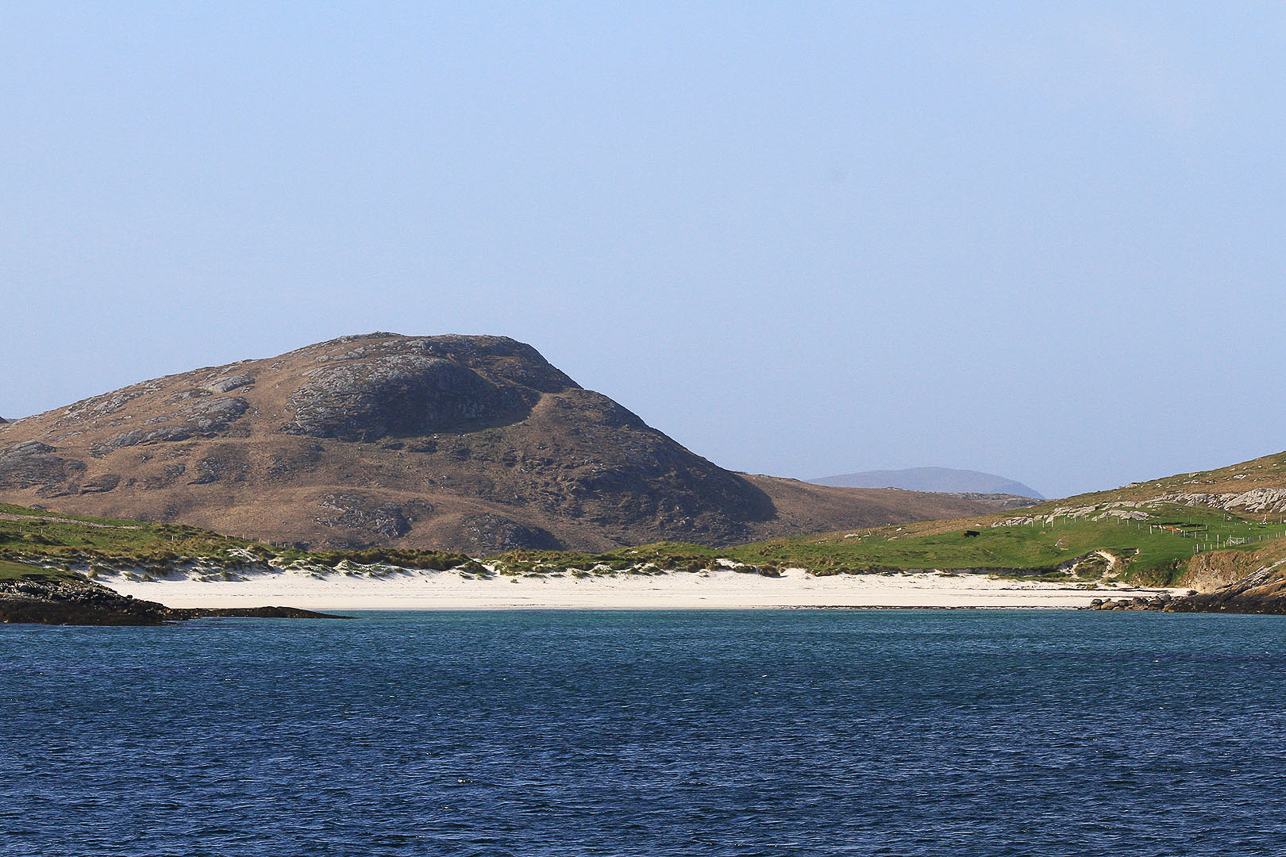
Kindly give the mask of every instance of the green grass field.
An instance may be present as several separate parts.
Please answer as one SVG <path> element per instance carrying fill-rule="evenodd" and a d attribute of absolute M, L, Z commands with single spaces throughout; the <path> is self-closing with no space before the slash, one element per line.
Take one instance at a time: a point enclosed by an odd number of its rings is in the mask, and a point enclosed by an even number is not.
<path fill-rule="evenodd" d="M 55 570 L 49 570 L 30 565 L 2 560 L 0 560 L 0 581 L 29 578 L 74 577 L 77 575 Z"/>
<path fill-rule="evenodd" d="M 1184 507 L 1159 507 L 1147 522 L 1109 518 L 1097 521 L 1081 518 L 1061 517 L 1026 525 L 970 528 L 967 523 L 943 533 L 940 523 L 775 540 L 734 549 L 733 554 L 744 561 L 802 565 L 820 573 L 918 568 L 1010 570 L 1049 573 L 1061 565 L 1095 551 L 1104 550 L 1122 559 L 1128 577 L 1159 583 L 1172 581 L 1195 553 L 1220 549 L 1252 549 L 1286 537 L 1286 525 L 1262 523 L 1213 510 Z M 979 535 L 965 536 L 967 528 Z"/>
<path fill-rule="evenodd" d="M 1286 523 L 1268 523 L 1204 508 L 1171 505 L 1147 508 L 1148 521 L 1063 517 L 1010 526 L 990 526 L 1005 516 L 919 523 L 782 539 L 716 549 L 692 544 L 662 543 L 593 554 L 565 551 L 515 551 L 493 558 L 503 573 L 580 572 L 599 573 L 635 570 L 648 563 L 657 569 L 694 572 L 720 567 L 719 558 L 740 562 L 769 574 L 786 567 L 803 567 L 818 575 L 921 569 L 971 570 L 1054 578 L 1070 576 L 1058 567 L 1101 550 L 1121 559 L 1124 579 L 1155 584 L 1175 582 L 1198 551 L 1258 551 L 1279 542 L 1286 547 Z M 332 567 L 344 559 L 359 563 L 382 562 L 403 567 L 439 569 L 462 567 L 469 559 L 458 553 L 388 548 L 353 551 L 306 552 L 265 545 L 188 526 L 88 518 L 0 504 L 0 546 L 0 578 L 34 573 L 32 567 L 17 562 L 71 563 L 100 562 L 118 565 L 156 566 L 201 557 L 240 567 L 248 558 L 294 560 Z M 1084 580 L 1096 577 L 1107 565 L 1090 561 L 1078 571 Z M 1052 504 L 1011 513 L 1015 519 L 1053 508 Z"/>
<path fill-rule="evenodd" d="M 227 556 L 229 549 L 254 549 L 257 543 L 187 526 L 86 517 L 0 504 L 0 548 L 0 558 L 19 559 L 30 557 L 71 557 L 81 554 L 110 558 L 134 558 L 144 561 L 163 561 L 183 555 Z"/>
<path fill-rule="evenodd" d="M 363 550 L 308 552 L 273 546 L 184 525 L 94 518 L 0 504 L 0 556 L 0 560 L 56 562 L 98 561 L 110 564 L 152 566 L 206 557 L 236 568 L 248 562 L 247 556 L 263 561 L 276 557 L 285 561 L 300 560 L 331 567 L 345 560 L 361 563 L 385 562 L 409 568 L 442 569 L 456 567 L 470 560 L 461 553 L 381 548 Z"/>
<path fill-rule="evenodd" d="M 595 554 L 564 552 L 515 551 L 496 558 L 513 572 L 539 572 L 572 568 L 587 570 L 597 565 L 621 570 L 637 563 L 653 562 L 658 568 L 695 571 L 711 567 L 720 556 L 767 570 L 789 567 L 804 567 L 816 574 L 865 573 L 915 569 L 974 570 L 1055 578 L 1061 565 L 1101 550 L 1121 559 L 1126 579 L 1158 584 L 1175 582 L 1195 553 L 1216 550 L 1256 550 L 1286 538 L 1286 525 L 1265 523 L 1212 510 L 1182 506 L 1163 506 L 1148 510 L 1151 518 L 1145 522 L 1107 518 L 1098 521 L 1069 517 L 1016 526 L 990 526 L 1000 515 L 975 525 L 973 518 L 954 522 L 930 522 L 782 539 L 718 549 L 686 544 L 664 543 Z M 1092 573 L 1094 563 L 1087 563 L 1085 573 Z"/>

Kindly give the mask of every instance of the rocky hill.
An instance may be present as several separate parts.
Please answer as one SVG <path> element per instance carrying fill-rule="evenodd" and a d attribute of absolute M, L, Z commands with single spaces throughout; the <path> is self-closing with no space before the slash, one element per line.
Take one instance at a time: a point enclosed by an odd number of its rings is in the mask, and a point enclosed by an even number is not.
<path fill-rule="evenodd" d="M 719 545 L 797 533 L 974 514 L 998 508 L 1013 498 L 962 497 L 902 491 L 830 488 L 789 480 L 735 474 L 695 455 L 607 397 L 580 387 L 529 346 L 504 337 L 411 337 L 379 333 L 333 340 L 268 359 L 247 361 L 155 379 L 0 426 L 0 500 L 90 515 L 188 523 L 254 539 L 318 548 L 378 545 L 452 549 L 482 554 L 523 547 L 598 550 L 664 539 Z"/>

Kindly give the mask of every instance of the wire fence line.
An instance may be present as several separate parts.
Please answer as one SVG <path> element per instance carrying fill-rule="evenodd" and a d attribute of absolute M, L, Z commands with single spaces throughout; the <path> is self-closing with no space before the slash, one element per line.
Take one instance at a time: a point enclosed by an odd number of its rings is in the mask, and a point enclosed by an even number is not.
<path fill-rule="evenodd" d="M 1173 535 L 1194 541 L 1193 554 L 1286 538 L 1286 515 L 1276 515 L 1278 522 L 1269 522 L 1269 515 L 1264 515 L 1262 522 L 1225 515 L 1223 522 L 1213 522 L 1208 519 L 1172 519 L 1162 523 L 1143 521 L 1112 515 L 1105 515 L 1092 520 L 1086 515 L 1056 515 L 1032 519 L 1027 525 L 1053 528 L 1060 525 L 1081 524 L 1093 522 L 1107 522 L 1141 531 L 1146 528 L 1150 535 Z"/>

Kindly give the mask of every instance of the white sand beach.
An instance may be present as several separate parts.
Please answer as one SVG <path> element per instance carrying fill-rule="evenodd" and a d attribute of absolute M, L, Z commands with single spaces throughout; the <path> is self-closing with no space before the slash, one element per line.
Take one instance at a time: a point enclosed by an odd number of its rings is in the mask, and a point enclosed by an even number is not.
<path fill-rule="evenodd" d="M 142 582 L 113 577 L 100 581 L 121 593 L 175 607 L 246 607 L 272 605 L 321 610 L 643 609 L 731 609 L 793 607 L 920 608 L 1069 608 L 1087 606 L 1091 599 L 1153 594 L 1167 590 L 1107 584 L 1097 587 L 1000 579 L 984 574 L 946 574 L 930 572 L 813 577 L 800 569 L 788 569 L 778 578 L 727 571 L 583 577 L 564 575 L 477 578 L 454 572 L 402 572 L 382 579 L 333 573 L 323 579 L 292 571 L 252 573 L 237 581 L 201 581 L 193 578 Z"/>

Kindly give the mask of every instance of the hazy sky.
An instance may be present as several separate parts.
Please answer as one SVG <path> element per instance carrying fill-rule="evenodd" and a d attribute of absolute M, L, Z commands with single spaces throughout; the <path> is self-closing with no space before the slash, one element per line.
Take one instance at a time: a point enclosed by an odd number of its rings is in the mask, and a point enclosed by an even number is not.
<path fill-rule="evenodd" d="M 154 376 L 275 353 L 352 332 L 494 333 L 527 341 L 583 385 L 604 392 L 698 453 L 732 469 L 801 477 L 932 464 L 998 472 L 1054 497 L 1286 450 L 1286 310 L 1286 6 L 1280 3 L 380 3 L 41 3 L 0 4 L 0 359 L 0 416 L 20 417 Z"/>

